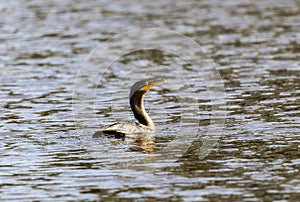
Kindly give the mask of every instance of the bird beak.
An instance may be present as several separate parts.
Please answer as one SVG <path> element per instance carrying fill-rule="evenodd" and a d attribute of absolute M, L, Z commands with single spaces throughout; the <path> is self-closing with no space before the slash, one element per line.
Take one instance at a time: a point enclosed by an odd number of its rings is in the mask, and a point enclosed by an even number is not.
<path fill-rule="evenodd" d="M 167 81 L 166 79 L 159 79 L 161 80 L 152 81 L 154 82 L 149 82 L 149 84 L 143 87 L 143 90 L 147 91 L 154 87 L 155 86 L 168 82 Z"/>

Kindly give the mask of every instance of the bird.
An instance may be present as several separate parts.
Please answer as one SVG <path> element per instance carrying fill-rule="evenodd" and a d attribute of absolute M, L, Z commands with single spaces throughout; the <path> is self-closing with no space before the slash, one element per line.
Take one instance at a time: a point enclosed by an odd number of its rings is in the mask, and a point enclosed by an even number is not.
<path fill-rule="evenodd" d="M 151 118 L 147 113 L 144 106 L 144 98 L 147 92 L 155 86 L 168 82 L 166 79 L 159 79 L 157 80 L 141 80 L 136 82 L 131 88 L 129 96 L 129 100 L 130 106 L 135 118 L 139 121 L 137 122 L 133 122 L 128 121 L 119 123 L 115 123 L 111 125 L 106 126 L 102 126 L 99 131 L 97 131 L 93 134 L 93 138 L 106 137 L 122 138 L 123 139 L 128 136 L 130 137 L 138 134 L 155 133 L 155 127 L 154 123 Z"/>

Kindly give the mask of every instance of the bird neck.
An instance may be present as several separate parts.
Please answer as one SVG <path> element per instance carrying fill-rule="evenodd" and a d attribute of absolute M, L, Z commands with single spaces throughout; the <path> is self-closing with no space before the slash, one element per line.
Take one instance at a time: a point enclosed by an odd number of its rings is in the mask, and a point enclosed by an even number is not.
<path fill-rule="evenodd" d="M 130 105 L 135 117 L 139 122 L 139 123 L 154 129 L 154 124 L 151 118 L 147 113 L 145 110 L 144 105 L 144 97 L 146 93 L 146 91 L 137 91 L 131 96 L 130 101 Z"/>

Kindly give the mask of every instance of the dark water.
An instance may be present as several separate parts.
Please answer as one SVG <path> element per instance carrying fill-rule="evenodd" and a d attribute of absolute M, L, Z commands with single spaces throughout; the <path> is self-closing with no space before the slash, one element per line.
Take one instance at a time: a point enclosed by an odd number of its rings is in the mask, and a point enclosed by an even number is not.
<path fill-rule="evenodd" d="M 187 2 L 175 1 L 152 2 L 142 1 L 37 1 L 17 0 L 1 2 L 0 8 L 0 201 L 43 201 L 47 200 L 70 201 L 78 200 L 91 201 L 118 201 L 122 199 L 129 201 L 151 201 L 155 200 L 176 201 L 297 201 L 300 197 L 300 78 L 300 23 L 300 1 L 191 1 Z M 147 108 L 155 123 L 158 131 L 155 138 L 116 140 L 106 139 L 94 141 L 90 135 L 101 124 L 133 119 L 129 109 L 127 97 L 130 87 L 137 79 L 160 77 L 168 78 L 168 83 L 152 90 L 146 97 Z M 202 53 L 186 48 L 183 52 L 190 56 L 188 61 L 179 55 L 162 50 L 147 50 L 131 52 L 115 60 L 109 57 L 119 50 L 133 44 L 126 36 L 122 43 L 109 41 L 106 48 L 113 53 L 104 55 L 112 63 L 108 69 L 96 59 L 103 55 L 91 52 L 100 43 L 126 31 L 153 27 L 175 31 L 196 41 L 202 49 Z M 157 37 L 165 40 L 164 46 L 173 50 L 184 41 L 164 37 Z M 81 101 L 76 93 L 81 87 L 85 103 Z M 79 70 L 86 70 L 85 75 L 80 75 L 74 83 Z M 220 83 L 214 68 L 217 69 L 222 79 Z M 223 81 L 226 98 L 221 89 L 214 88 L 222 86 Z M 156 37 L 147 32 L 146 37 Z M 210 57 L 217 67 L 212 66 Z M 194 69 L 194 62 L 200 66 Z"/>

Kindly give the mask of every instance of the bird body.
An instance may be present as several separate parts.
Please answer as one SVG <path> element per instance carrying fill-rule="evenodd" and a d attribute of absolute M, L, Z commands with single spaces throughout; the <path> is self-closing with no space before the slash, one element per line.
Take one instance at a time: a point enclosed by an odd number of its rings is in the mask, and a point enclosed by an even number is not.
<path fill-rule="evenodd" d="M 93 136 L 95 138 L 105 136 L 113 137 L 117 138 L 121 138 L 133 136 L 136 134 L 153 133 L 155 132 L 154 124 L 150 116 L 146 112 L 144 105 L 144 99 L 145 95 L 151 88 L 155 86 L 166 82 L 166 80 L 158 80 L 154 81 L 146 80 L 139 81 L 134 84 L 131 89 L 129 99 L 131 108 L 135 117 L 140 123 L 134 122 L 127 122 L 117 123 L 107 126 L 100 127 L 100 131 L 96 131 Z"/>
<path fill-rule="evenodd" d="M 156 130 L 152 128 L 133 121 L 129 121 L 127 122 L 114 123 L 114 124 L 108 126 L 104 126 L 100 128 L 100 131 L 95 132 L 93 136 L 94 138 L 97 137 L 103 137 L 103 136 L 119 138 L 129 137 L 133 137 L 137 134 L 150 133 L 154 133 L 155 131 Z"/>

